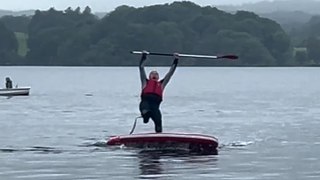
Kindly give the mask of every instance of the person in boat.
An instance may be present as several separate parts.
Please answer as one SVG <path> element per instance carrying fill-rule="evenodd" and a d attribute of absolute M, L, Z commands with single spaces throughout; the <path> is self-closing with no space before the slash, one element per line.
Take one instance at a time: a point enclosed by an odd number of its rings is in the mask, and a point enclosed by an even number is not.
<path fill-rule="evenodd" d="M 9 77 L 6 77 L 6 84 L 5 84 L 7 89 L 9 89 L 13 88 L 12 81 Z"/>
<path fill-rule="evenodd" d="M 144 67 L 144 64 L 147 58 L 147 52 L 143 51 L 139 66 L 140 75 L 142 92 L 141 93 L 141 101 L 139 105 L 139 109 L 144 122 L 144 123 L 148 123 L 150 118 L 154 121 L 155 127 L 155 132 L 160 133 L 162 132 L 162 117 L 160 109 L 160 105 L 163 99 L 163 92 L 165 88 L 175 71 L 178 63 L 179 57 L 178 53 L 174 53 L 174 59 L 170 69 L 163 79 L 159 81 L 159 73 L 156 71 L 151 71 L 148 78 L 147 78 Z"/>

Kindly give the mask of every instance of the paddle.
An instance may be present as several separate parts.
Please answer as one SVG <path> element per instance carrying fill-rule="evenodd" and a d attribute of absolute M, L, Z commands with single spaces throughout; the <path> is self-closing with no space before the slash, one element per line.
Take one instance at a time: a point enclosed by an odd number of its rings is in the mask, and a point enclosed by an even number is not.
<path fill-rule="evenodd" d="M 238 56 L 234 55 L 224 55 L 220 56 L 204 55 L 188 54 L 182 54 L 178 53 L 179 58 L 180 57 L 195 58 L 216 59 L 229 59 L 233 60 L 238 59 Z M 166 53 L 149 52 L 146 52 L 147 55 L 151 55 L 166 56 L 174 56 L 174 54 Z M 141 54 L 144 52 L 142 51 L 131 51 L 132 54 Z"/>

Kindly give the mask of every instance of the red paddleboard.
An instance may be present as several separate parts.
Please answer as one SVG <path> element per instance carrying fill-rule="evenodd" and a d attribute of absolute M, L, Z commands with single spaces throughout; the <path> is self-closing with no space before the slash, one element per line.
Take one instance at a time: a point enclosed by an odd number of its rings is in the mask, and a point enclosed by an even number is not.
<path fill-rule="evenodd" d="M 137 134 L 114 136 L 110 137 L 108 141 L 107 140 L 107 145 L 125 145 L 126 147 L 130 147 L 146 149 L 165 150 L 169 150 L 186 151 L 191 153 L 210 154 L 217 154 L 218 143 L 218 139 L 212 136 L 203 135 L 197 134 L 171 133 L 140 133 L 142 134 Z"/>

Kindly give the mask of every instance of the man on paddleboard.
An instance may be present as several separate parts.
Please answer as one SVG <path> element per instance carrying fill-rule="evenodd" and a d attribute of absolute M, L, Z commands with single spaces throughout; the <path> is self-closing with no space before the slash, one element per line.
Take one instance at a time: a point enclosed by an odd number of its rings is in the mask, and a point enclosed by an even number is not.
<path fill-rule="evenodd" d="M 13 84 L 11 79 L 8 77 L 6 77 L 6 83 L 5 84 L 7 89 L 9 89 L 13 88 L 13 85 L 11 84 Z"/>
<path fill-rule="evenodd" d="M 142 92 L 141 93 L 141 101 L 139 107 L 144 123 L 148 123 L 150 118 L 154 121 L 155 127 L 155 132 L 160 133 L 162 132 L 162 117 L 160 109 L 160 104 L 163 98 L 163 92 L 166 86 L 174 73 L 177 66 L 179 57 L 177 53 L 173 54 L 174 60 L 169 71 L 162 80 L 159 80 L 159 75 L 157 71 L 151 71 L 147 79 L 146 73 L 144 67 L 145 60 L 147 59 L 147 52 L 143 51 L 139 66 L 140 75 Z"/>

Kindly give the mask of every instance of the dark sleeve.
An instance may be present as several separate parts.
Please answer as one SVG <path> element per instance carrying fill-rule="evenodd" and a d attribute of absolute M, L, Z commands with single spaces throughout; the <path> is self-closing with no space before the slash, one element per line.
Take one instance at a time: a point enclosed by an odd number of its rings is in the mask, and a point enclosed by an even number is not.
<path fill-rule="evenodd" d="M 162 88 L 164 89 L 170 80 L 176 69 L 178 63 L 178 59 L 176 58 L 175 58 L 172 64 L 170 69 L 163 79 L 161 80 L 162 84 Z"/>
<path fill-rule="evenodd" d="M 144 65 L 145 59 L 143 58 L 141 58 L 139 66 L 140 77 L 141 83 L 141 88 L 143 89 L 146 85 L 147 79 L 145 70 Z"/>

